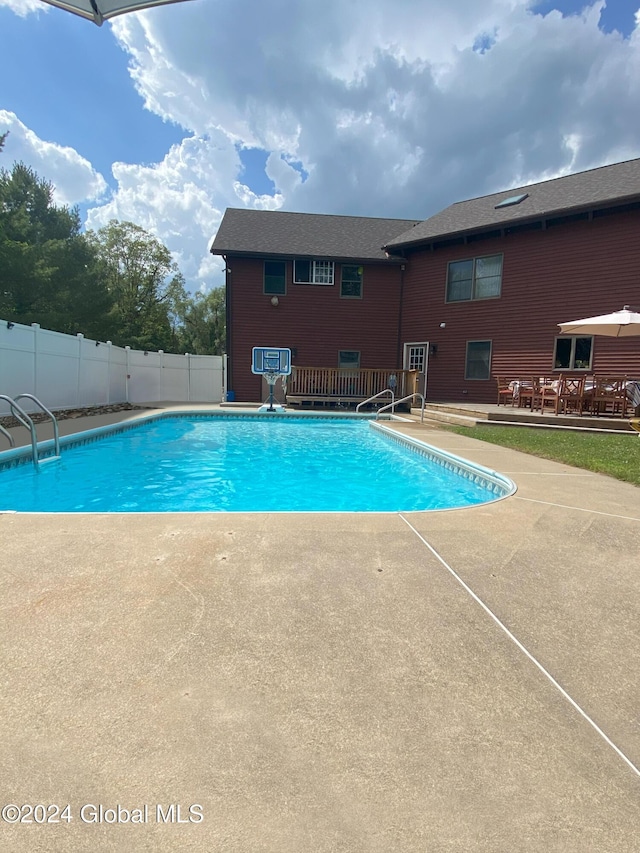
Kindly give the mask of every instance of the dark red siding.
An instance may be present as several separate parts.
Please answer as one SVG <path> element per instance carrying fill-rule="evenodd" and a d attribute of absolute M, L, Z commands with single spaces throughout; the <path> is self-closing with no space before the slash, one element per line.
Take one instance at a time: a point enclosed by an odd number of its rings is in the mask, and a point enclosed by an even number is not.
<path fill-rule="evenodd" d="M 427 399 L 438 401 L 494 402 L 496 395 L 495 375 L 553 374 L 554 345 L 559 323 L 621 309 L 623 305 L 640 306 L 640 212 L 634 211 L 584 221 L 562 224 L 539 231 L 530 231 L 443 248 L 413 252 L 408 259 L 402 313 L 402 342 L 428 341 L 437 345 L 437 354 L 429 357 Z M 500 298 L 446 304 L 445 292 L 448 261 L 503 253 L 502 292 Z M 592 372 L 640 375 L 640 337 L 621 339 L 594 337 Z M 467 340 L 492 340 L 491 380 L 464 380 Z"/>
<path fill-rule="evenodd" d="M 287 260 L 287 294 L 278 296 L 278 307 L 271 306 L 271 295 L 263 294 L 263 260 L 227 255 L 227 264 L 229 269 L 227 291 L 230 319 L 228 388 L 234 391 L 237 400 L 248 402 L 262 400 L 262 378 L 251 374 L 251 353 L 254 346 L 288 347 L 297 350 L 292 362 L 298 366 L 321 367 L 338 367 L 338 350 L 361 351 L 361 368 L 396 368 L 401 366 L 398 362 L 399 309 L 402 271 L 398 265 L 363 264 L 363 299 L 345 299 L 340 297 L 340 264 L 336 264 L 334 285 L 293 285 L 292 280 L 292 262 Z"/>

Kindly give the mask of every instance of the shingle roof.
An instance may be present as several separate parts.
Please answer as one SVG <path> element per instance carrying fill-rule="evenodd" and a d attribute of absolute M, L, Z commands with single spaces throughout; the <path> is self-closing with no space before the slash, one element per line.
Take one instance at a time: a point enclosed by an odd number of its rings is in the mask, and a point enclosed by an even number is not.
<path fill-rule="evenodd" d="M 387 254 L 380 248 L 391 239 L 414 225 L 416 220 L 392 219 L 269 211 L 228 208 L 225 213 L 210 250 L 214 254 L 242 254 L 266 256 L 302 256 L 331 259 L 388 261 Z"/>
<path fill-rule="evenodd" d="M 629 201 L 640 198 L 640 158 L 521 187 L 515 188 L 474 199 L 458 202 L 392 239 L 386 245 L 390 251 L 417 243 L 421 243 L 446 236 L 470 232 L 551 215 Z M 496 209 L 496 204 L 509 198 L 524 193 L 528 196 L 518 204 Z"/>

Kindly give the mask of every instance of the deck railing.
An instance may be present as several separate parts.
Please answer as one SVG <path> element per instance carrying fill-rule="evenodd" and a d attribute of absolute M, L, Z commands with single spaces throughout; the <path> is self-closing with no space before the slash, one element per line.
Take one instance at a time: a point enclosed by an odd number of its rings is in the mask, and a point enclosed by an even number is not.
<path fill-rule="evenodd" d="M 317 398 L 350 398 L 364 400 L 392 386 L 395 377 L 394 393 L 398 397 L 413 393 L 417 390 L 418 371 L 412 370 L 335 368 L 300 367 L 294 366 L 291 376 L 287 377 L 287 396 L 312 399 Z"/>

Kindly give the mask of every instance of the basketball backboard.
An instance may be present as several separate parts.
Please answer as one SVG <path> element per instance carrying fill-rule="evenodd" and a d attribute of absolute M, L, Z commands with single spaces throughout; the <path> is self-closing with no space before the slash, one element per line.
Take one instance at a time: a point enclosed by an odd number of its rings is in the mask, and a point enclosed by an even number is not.
<path fill-rule="evenodd" d="M 259 374 L 275 373 L 283 375 L 291 375 L 291 350 L 287 348 L 259 347 L 252 348 L 252 373 Z"/>

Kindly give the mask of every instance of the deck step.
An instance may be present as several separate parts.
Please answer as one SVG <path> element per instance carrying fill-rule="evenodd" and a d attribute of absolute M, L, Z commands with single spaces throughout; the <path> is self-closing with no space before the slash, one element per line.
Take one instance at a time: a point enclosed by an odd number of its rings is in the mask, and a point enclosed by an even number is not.
<path fill-rule="evenodd" d="M 470 405 L 458 408 L 453 404 L 427 404 L 424 413 L 425 421 L 434 425 L 445 424 L 464 426 L 488 425 L 497 426 L 514 426 L 596 433 L 627 434 L 634 431 L 628 420 L 620 418 L 597 418 L 585 416 L 569 416 L 555 415 L 551 413 L 543 414 L 520 409 L 507 407 L 502 411 L 473 409 Z M 411 411 L 413 416 L 420 417 L 420 409 L 415 407 Z"/>

